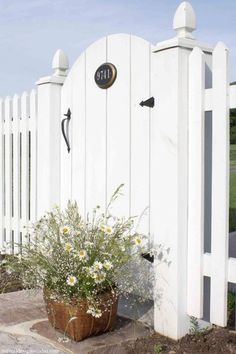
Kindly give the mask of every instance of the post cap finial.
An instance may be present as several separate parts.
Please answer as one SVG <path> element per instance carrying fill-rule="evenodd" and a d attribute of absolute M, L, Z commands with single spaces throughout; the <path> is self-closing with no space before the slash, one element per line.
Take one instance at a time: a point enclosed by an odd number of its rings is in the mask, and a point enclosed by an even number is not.
<path fill-rule="evenodd" d="M 66 55 L 63 50 L 59 49 L 58 49 L 55 54 L 53 58 L 52 64 L 52 68 L 54 71 L 53 76 L 66 76 L 69 65 L 68 59 Z"/>
<path fill-rule="evenodd" d="M 173 28 L 177 33 L 177 37 L 182 38 L 189 38 L 193 39 L 192 33 L 196 28 L 196 18 L 194 10 L 192 6 L 189 2 L 185 1 L 179 5 L 179 6 L 176 11 L 173 22 Z"/>

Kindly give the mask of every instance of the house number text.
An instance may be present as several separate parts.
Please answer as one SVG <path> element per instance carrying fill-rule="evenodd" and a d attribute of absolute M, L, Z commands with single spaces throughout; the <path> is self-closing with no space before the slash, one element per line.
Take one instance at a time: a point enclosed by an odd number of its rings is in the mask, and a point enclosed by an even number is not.
<path fill-rule="evenodd" d="M 104 63 L 96 70 L 94 78 L 96 83 L 98 86 L 99 87 L 103 89 L 109 88 L 114 82 L 116 78 L 117 74 L 117 72 L 116 68 L 113 64 L 109 63 Z"/>

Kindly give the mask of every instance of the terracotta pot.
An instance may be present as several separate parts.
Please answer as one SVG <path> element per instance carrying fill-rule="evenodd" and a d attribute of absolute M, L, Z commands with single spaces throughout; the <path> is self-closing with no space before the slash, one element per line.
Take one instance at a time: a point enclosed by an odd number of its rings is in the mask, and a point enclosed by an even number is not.
<path fill-rule="evenodd" d="M 48 290 L 44 288 L 44 299 L 49 321 L 52 326 L 65 334 L 69 337 L 76 341 L 80 341 L 83 339 L 99 333 L 110 331 L 114 328 L 117 313 L 118 301 L 117 297 L 110 292 L 104 293 L 101 296 L 101 304 L 100 308 L 102 312 L 102 316 L 98 318 L 93 317 L 91 314 L 87 314 L 88 306 L 86 299 L 80 299 L 71 303 L 66 303 L 62 301 L 55 300 L 50 298 L 52 293 Z M 108 311 L 104 311 L 106 307 Z"/>

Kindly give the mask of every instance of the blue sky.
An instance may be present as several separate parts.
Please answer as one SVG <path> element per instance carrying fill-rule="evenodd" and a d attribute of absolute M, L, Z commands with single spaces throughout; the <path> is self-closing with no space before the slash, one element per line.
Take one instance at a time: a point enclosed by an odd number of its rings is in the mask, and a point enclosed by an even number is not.
<path fill-rule="evenodd" d="M 70 67 L 86 47 L 99 38 L 112 33 L 131 33 L 142 37 L 154 44 L 173 37 L 172 22 L 175 11 L 181 1 L 176 0 L 37 0 L 0 0 L 0 96 L 12 95 L 33 88 L 35 83 L 40 77 L 51 75 L 51 59 L 58 48 L 62 48 L 69 57 Z M 194 34 L 198 40 L 214 45 L 220 40 L 224 42 L 230 50 L 230 79 L 236 81 L 236 0 L 192 0 L 191 3 L 195 10 L 197 18 L 197 30 Z"/>

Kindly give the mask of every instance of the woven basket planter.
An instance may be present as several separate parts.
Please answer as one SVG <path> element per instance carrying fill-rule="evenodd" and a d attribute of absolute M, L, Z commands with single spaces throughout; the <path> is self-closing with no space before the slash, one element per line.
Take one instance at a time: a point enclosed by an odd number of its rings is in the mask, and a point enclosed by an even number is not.
<path fill-rule="evenodd" d="M 75 341 L 80 341 L 87 337 L 112 330 L 114 327 L 116 319 L 118 303 L 118 299 L 112 293 L 108 292 L 101 295 L 101 304 L 100 308 L 102 311 L 102 315 L 100 318 L 96 318 L 89 314 L 87 314 L 88 306 L 86 299 L 75 301 L 69 304 L 62 301 L 55 300 L 50 298 L 51 293 L 48 290 L 44 289 L 44 299 L 49 321 L 52 326 L 62 332 Z M 103 310 L 107 309 L 107 311 Z"/>

